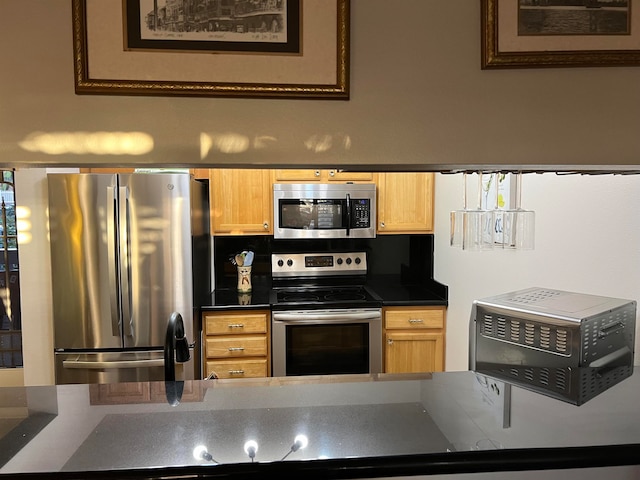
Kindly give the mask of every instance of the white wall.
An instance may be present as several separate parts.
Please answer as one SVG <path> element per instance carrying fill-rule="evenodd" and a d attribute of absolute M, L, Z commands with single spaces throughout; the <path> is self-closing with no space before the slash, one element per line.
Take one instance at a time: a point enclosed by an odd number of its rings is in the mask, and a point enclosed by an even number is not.
<path fill-rule="evenodd" d="M 522 208 L 536 211 L 536 242 L 534 251 L 516 251 L 506 250 L 477 252 L 453 248 L 449 244 L 449 212 L 462 208 L 463 175 L 438 174 L 436 178 L 436 234 L 434 275 L 437 280 L 449 286 L 449 306 L 447 321 L 446 370 L 467 370 L 468 329 L 471 304 L 475 299 L 529 287 L 544 287 L 640 301 L 640 176 L 603 175 L 589 176 L 545 174 L 524 174 Z M 469 185 L 477 181 L 477 174 L 469 175 Z M 638 349 L 638 334 L 636 334 L 636 353 Z"/>

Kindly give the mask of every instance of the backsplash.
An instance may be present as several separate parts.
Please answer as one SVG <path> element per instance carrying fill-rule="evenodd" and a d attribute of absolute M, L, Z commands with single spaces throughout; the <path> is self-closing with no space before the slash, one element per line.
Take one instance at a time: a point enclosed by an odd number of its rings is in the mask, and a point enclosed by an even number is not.
<path fill-rule="evenodd" d="M 217 288 L 233 288 L 236 283 L 236 267 L 229 261 L 232 256 L 244 250 L 254 251 L 253 272 L 254 281 L 271 284 L 271 253 L 304 252 L 315 253 L 319 252 L 362 251 L 367 252 L 368 258 L 369 275 L 400 275 L 404 283 L 413 284 L 433 279 L 433 265 L 434 239 L 433 235 L 381 235 L 374 239 L 337 239 L 315 240 L 274 240 L 272 236 L 241 236 L 214 236 L 214 252 L 215 284 Z"/>

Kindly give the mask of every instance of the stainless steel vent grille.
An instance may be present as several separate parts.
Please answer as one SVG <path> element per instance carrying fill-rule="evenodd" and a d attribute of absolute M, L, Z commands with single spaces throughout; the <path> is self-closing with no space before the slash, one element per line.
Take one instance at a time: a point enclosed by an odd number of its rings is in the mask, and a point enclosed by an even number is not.
<path fill-rule="evenodd" d="M 518 380 L 523 383 L 533 386 L 552 390 L 565 395 L 571 393 L 572 369 L 568 368 L 550 368 L 528 367 L 514 367 L 507 369 L 499 369 L 497 372 L 502 374 L 503 377 L 510 377 Z"/>
<path fill-rule="evenodd" d="M 524 305 L 528 305 L 537 303 L 541 301 L 545 301 L 558 296 L 561 292 L 554 290 L 541 289 L 537 289 L 537 290 L 516 295 L 513 296 L 506 299 L 507 301 L 515 303 Z"/>
<path fill-rule="evenodd" d="M 485 337 L 538 349 L 543 351 L 566 356 L 571 356 L 571 331 L 562 328 L 534 322 L 523 322 L 513 318 L 485 313 L 483 317 L 480 334 Z"/>

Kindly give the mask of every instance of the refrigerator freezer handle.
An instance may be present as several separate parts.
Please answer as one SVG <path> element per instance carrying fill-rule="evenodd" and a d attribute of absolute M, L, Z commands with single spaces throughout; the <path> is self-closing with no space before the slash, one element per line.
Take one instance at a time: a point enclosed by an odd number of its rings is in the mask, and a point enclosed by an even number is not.
<path fill-rule="evenodd" d="M 119 291 L 118 282 L 119 272 L 117 266 L 117 262 L 116 247 L 117 243 L 116 234 L 116 223 L 117 219 L 115 215 L 116 210 L 115 207 L 116 200 L 115 193 L 115 187 L 109 186 L 107 189 L 107 235 L 108 261 L 109 282 L 110 300 L 110 307 L 112 330 L 113 336 L 120 336 L 119 326 L 120 316 L 120 308 L 118 300 Z"/>
<path fill-rule="evenodd" d="M 130 282 L 131 276 L 129 246 L 129 236 L 130 232 L 129 225 L 129 194 L 128 187 L 119 187 L 119 199 L 118 203 L 119 213 L 119 230 L 120 240 L 119 244 L 120 254 L 120 265 L 121 271 L 120 280 L 122 311 L 123 334 L 126 336 L 132 336 L 131 319 L 131 293 Z"/>
<path fill-rule="evenodd" d="M 85 369 L 97 369 L 120 368 L 137 368 L 160 367 L 164 365 L 164 358 L 156 358 L 158 359 L 134 360 L 99 361 L 81 360 L 64 360 L 63 363 L 64 368 Z"/>

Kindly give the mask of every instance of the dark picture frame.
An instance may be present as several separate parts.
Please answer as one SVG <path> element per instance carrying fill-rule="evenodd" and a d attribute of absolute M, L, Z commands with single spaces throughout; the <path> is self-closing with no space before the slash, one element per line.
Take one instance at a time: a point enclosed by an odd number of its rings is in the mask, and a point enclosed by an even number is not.
<path fill-rule="evenodd" d="M 127 45 L 126 35 L 127 7 L 129 0 L 72 0 L 75 93 L 81 95 L 208 96 L 251 98 L 286 98 L 349 100 L 350 36 L 350 0 L 294 0 L 300 7 L 286 12 L 300 20 L 291 27 L 299 32 L 299 44 L 290 51 L 279 51 L 266 43 L 256 42 L 249 48 L 231 44 L 218 43 L 213 47 L 199 49 L 188 43 L 169 49 L 167 45 L 132 47 Z"/>
<path fill-rule="evenodd" d="M 640 10 L 635 0 L 628 0 L 628 19 L 630 27 L 626 33 L 617 35 L 611 34 L 580 34 L 573 32 L 565 34 L 545 34 L 522 36 L 518 35 L 518 18 L 519 0 L 481 0 L 481 69 L 518 68 L 627 66 L 640 66 Z M 584 8 L 591 9 L 595 13 L 604 6 L 596 0 L 584 2 Z"/>

